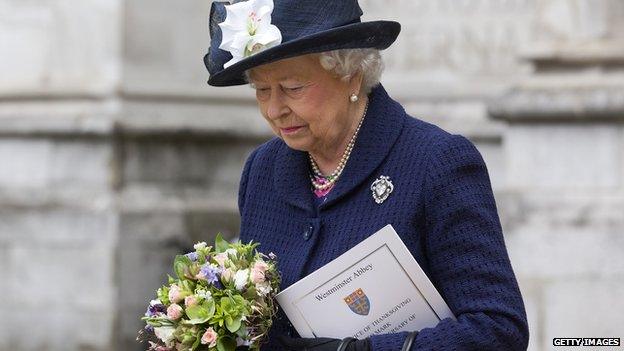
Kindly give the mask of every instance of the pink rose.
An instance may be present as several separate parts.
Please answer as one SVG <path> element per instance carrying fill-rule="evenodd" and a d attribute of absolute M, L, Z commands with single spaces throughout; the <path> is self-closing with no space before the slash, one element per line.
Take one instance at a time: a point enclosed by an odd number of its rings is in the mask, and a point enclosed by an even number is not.
<path fill-rule="evenodd" d="M 254 266 L 251 271 L 250 273 L 250 277 L 251 281 L 255 284 L 261 283 L 265 281 L 265 273 Z"/>
<path fill-rule="evenodd" d="M 177 304 L 174 303 L 167 308 L 167 316 L 170 320 L 174 321 L 180 318 L 181 318 L 183 310 L 182 307 Z"/>
<path fill-rule="evenodd" d="M 225 262 L 228 258 L 228 254 L 224 252 L 222 253 L 220 253 L 214 256 L 214 259 L 222 268 L 225 264 Z"/>
<path fill-rule="evenodd" d="M 262 261 L 256 261 L 254 264 L 254 269 L 258 269 L 258 270 L 263 272 L 264 273 L 268 269 L 268 265 L 266 262 Z"/>
<path fill-rule="evenodd" d="M 217 333 L 213 330 L 212 326 L 206 330 L 206 331 L 201 338 L 201 343 L 205 345 L 208 345 L 209 349 L 216 346 L 217 337 Z"/>
<path fill-rule="evenodd" d="M 256 284 L 264 282 L 266 278 L 265 275 L 266 270 L 268 269 L 268 265 L 263 261 L 256 261 L 253 266 L 251 271 L 251 275 L 250 277 L 253 283 Z"/>
<path fill-rule="evenodd" d="M 177 303 L 183 300 L 184 298 L 182 290 L 178 285 L 172 284 L 170 288 L 168 296 L 170 301 L 173 303 Z"/>
<path fill-rule="evenodd" d="M 193 306 L 198 304 L 198 300 L 197 300 L 196 296 L 192 295 L 191 296 L 187 296 L 184 300 L 185 306 L 188 307 Z"/>

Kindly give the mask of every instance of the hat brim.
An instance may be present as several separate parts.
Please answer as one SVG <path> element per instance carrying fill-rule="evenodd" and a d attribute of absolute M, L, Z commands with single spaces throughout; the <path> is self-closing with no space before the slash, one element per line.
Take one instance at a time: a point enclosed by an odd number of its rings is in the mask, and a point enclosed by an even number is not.
<path fill-rule="evenodd" d="M 247 84 L 244 75 L 245 71 L 254 67 L 279 60 L 307 54 L 341 49 L 358 48 L 376 48 L 382 50 L 387 48 L 396 40 L 401 28 L 399 22 L 389 21 L 373 21 L 369 22 L 360 22 L 334 28 L 286 42 L 248 57 L 210 76 L 208 84 L 212 86 L 231 86 Z M 204 64 L 208 67 L 209 54 L 204 57 Z"/>

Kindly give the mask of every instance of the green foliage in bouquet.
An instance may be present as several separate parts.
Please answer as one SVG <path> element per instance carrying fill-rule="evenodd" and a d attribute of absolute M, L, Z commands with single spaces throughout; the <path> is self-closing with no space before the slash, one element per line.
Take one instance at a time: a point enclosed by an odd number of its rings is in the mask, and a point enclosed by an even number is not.
<path fill-rule="evenodd" d="M 213 350 L 232 351 L 241 345 L 251 350 L 259 350 L 261 344 L 265 339 L 277 309 L 275 295 L 279 292 L 280 278 L 274 254 L 265 255 L 257 251 L 258 243 L 228 243 L 218 234 L 213 248 L 202 241 L 194 246 L 195 251 L 174 257 L 173 267 L 176 277 L 168 276 L 168 283 L 157 290 L 155 299 L 150 302 L 146 313 L 142 320 L 146 322 L 146 327 L 139 332 L 138 341 L 149 341 L 149 351 Z"/>

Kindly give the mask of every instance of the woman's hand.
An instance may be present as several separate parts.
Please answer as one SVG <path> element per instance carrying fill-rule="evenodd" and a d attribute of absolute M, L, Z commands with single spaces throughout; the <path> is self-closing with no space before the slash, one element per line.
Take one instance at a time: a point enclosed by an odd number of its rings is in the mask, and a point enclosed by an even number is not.
<path fill-rule="evenodd" d="M 336 351 L 341 343 L 341 339 L 323 338 L 294 338 L 282 336 L 277 339 L 286 350 L 291 351 Z M 370 351 L 369 339 L 359 340 L 356 339 L 348 344 L 347 348 L 344 350 L 351 351 Z"/>

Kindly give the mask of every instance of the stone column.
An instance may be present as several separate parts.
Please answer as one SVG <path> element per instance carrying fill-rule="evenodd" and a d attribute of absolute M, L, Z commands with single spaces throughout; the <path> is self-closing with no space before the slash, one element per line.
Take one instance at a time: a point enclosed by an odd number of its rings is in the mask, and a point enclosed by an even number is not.
<path fill-rule="evenodd" d="M 624 284 L 624 203 L 624 29 L 624 3 L 617 0 L 555 0 L 538 2 L 537 24 L 534 43 L 523 50 L 525 60 L 532 64 L 533 74 L 519 81 L 503 98 L 489 106 L 492 117 L 507 123 L 503 144 L 506 163 L 507 184 L 502 209 L 508 245 L 527 305 L 531 329 L 530 350 L 551 350 L 553 337 L 621 337 Z"/>
<path fill-rule="evenodd" d="M 269 137 L 270 132 L 256 113 L 252 100 L 239 98 L 244 88 L 232 91 L 208 90 L 201 59 L 207 43 L 205 18 L 210 4 L 203 1 L 187 1 L 173 5 L 165 1 L 58 0 L 46 2 L 0 1 L 0 281 L 3 302 L 0 307 L 0 350 L 144 350 L 134 339 L 142 324 L 139 320 L 156 289 L 166 281 L 175 254 L 183 253 L 199 240 L 211 241 L 218 231 L 232 239 L 238 232 L 236 197 L 243 160 L 253 147 Z"/>
<path fill-rule="evenodd" d="M 3 294 L 0 309 L 0 350 L 110 350 L 113 340 L 117 301 L 115 253 L 118 241 L 117 230 L 118 215 L 114 208 L 114 197 L 110 186 L 114 171 L 114 149 L 111 143 L 112 119 L 119 111 L 115 95 L 121 69 L 119 55 L 121 2 L 116 0 L 87 0 L 83 1 L 0 1 L 0 290 Z"/>

